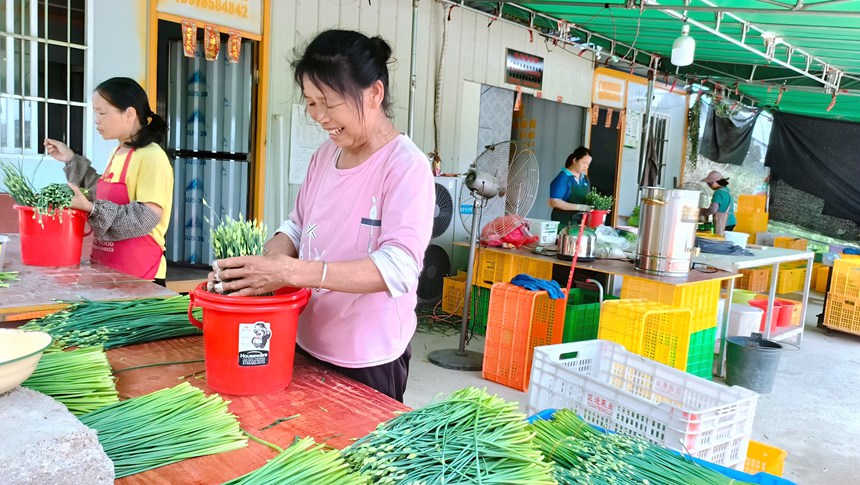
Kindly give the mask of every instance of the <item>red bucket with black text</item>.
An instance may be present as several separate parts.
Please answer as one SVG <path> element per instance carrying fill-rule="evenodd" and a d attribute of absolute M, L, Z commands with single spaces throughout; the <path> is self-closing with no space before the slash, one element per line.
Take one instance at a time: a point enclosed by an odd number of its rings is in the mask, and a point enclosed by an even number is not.
<path fill-rule="evenodd" d="M 58 211 L 53 215 L 45 214 L 41 215 L 41 222 L 33 207 L 15 205 L 14 208 L 18 210 L 18 217 L 21 248 L 21 256 L 23 264 L 34 266 L 74 266 L 80 264 L 81 259 L 85 225 L 88 217 L 85 212 L 74 209 L 67 209 Z"/>
<path fill-rule="evenodd" d="M 276 291 L 273 296 L 231 296 L 208 292 L 204 281 L 190 293 L 188 316 L 190 322 L 203 330 L 206 376 L 208 386 L 215 392 L 233 395 L 254 395 L 275 392 L 286 388 L 291 382 L 294 361 L 298 318 L 306 306 L 311 294 L 309 289 L 287 287 Z M 194 317 L 193 310 L 196 306 L 202 308 L 203 319 L 202 323 Z"/>

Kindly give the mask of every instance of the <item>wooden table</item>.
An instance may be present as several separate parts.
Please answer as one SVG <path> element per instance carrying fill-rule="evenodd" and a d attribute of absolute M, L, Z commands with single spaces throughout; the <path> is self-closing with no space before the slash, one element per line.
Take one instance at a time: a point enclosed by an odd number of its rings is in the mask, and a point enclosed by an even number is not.
<path fill-rule="evenodd" d="M 17 234 L 6 234 L 10 239 L 5 257 L 4 271 L 18 271 L 19 280 L 10 282 L 9 288 L 0 289 L 0 321 L 15 321 L 42 316 L 66 307 L 65 302 L 85 299 L 101 301 L 174 296 L 176 293 L 155 283 L 122 273 L 105 266 L 83 262 L 78 266 L 59 267 L 28 266 L 21 263 L 20 239 Z"/>
<path fill-rule="evenodd" d="M 373 430 L 379 423 L 394 417 L 396 412 L 410 410 L 405 405 L 336 372 L 313 363 L 297 354 L 292 381 L 287 389 L 274 393 L 249 397 L 227 396 L 230 411 L 238 417 L 241 427 L 253 435 L 286 449 L 296 437 L 312 436 L 317 442 L 324 442 L 336 448 L 342 448 Z M 195 458 L 120 479 L 118 484 L 214 484 L 235 478 L 260 467 L 277 454 L 272 449 L 250 440 L 247 447 L 229 452 Z M 115 371 L 146 364 L 203 359 L 203 337 L 195 336 L 138 345 L 110 350 L 106 353 Z M 196 377 L 204 370 L 203 362 L 136 369 L 118 373 L 117 388 L 122 399 L 138 396 L 178 384 L 184 379 L 208 393 L 212 392 L 204 379 Z M 262 431 L 276 420 L 297 414 L 301 415 Z"/>

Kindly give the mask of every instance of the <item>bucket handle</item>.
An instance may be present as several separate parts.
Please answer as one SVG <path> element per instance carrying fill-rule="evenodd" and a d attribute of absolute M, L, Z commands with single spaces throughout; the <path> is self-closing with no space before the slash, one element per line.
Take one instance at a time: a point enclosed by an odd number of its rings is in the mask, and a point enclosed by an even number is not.
<path fill-rule="evenodd" d="M 783 345 L 788 345 L 793 347 L 795 348 L 790 350 L 794 350 L 798 351 L 800 350 L 800 346 L 796 344 L 788 343 L 790 342 L 778 341 L 772 341 L 782 346 Z M 763 341 L 763 333 L 753 332 L 750 337 L 762 339 Z M 784 346 L 781 350 L 785 350 Z"/>
<path fill-rule="evenodd" d="M 195 297 L 193 292 L 189 294 L 188 320 L 191 324 L 197 327 L 202 330 L 203 328 L 203 323 L 197 319 L 193 314 L 193 309 L 197 307 L 195 303 Z"/>
<path fill-rule="evenodd" d="M 85 231 L 83 234 L 83 237 L 86 237 L 93 233 L 93 229 L 92 225 L 88 222 L 88 218 L 85 225 L 89 226 L 89 231 Z"/>

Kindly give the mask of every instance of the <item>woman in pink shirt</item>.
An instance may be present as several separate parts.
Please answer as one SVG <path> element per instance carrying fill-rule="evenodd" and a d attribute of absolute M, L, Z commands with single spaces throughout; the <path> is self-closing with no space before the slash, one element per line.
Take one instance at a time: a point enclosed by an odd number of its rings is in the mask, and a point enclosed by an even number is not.
<path fill-rule="evenodd" d="M 253 295 L 269 292 L 284 286 L 308 287 L 317 289 L 300 318 L 297 341 L 301 350 L 347 375 L 402 402 L 411 354 L 409 343 L 416 329 L 416 290 L 424 252 L 430 241 L 435 203 L 434 182 L 426 155 L 407 137 L 399 132 L 391 122 L 388 63 L 392 50 L 381 37 L 370 38 L 355 31 L 331 30 L 319 34 L 293 64 L 295 81 L 301 86 L 308 114 L 329 134 L 329 139 L 313 155 L 293 211 L 266 246 L 266 256 L 232 258 L 216 261 L 224 290 L 238 290 L 238 295 Z"/>

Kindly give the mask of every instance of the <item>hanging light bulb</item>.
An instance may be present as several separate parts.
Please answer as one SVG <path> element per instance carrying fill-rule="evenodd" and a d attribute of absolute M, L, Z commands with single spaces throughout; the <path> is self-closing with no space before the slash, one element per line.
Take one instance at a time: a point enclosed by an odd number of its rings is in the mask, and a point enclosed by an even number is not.
<path fill-rule="evenodd" d="M 682 28 L 682 33 L 673 43 L 671 55 L 671 64 L 678 66 L 687 66 L 693 63 L 695 48 L 695 40 L 689 36 L 689 25 L 685 23 Z"/>

